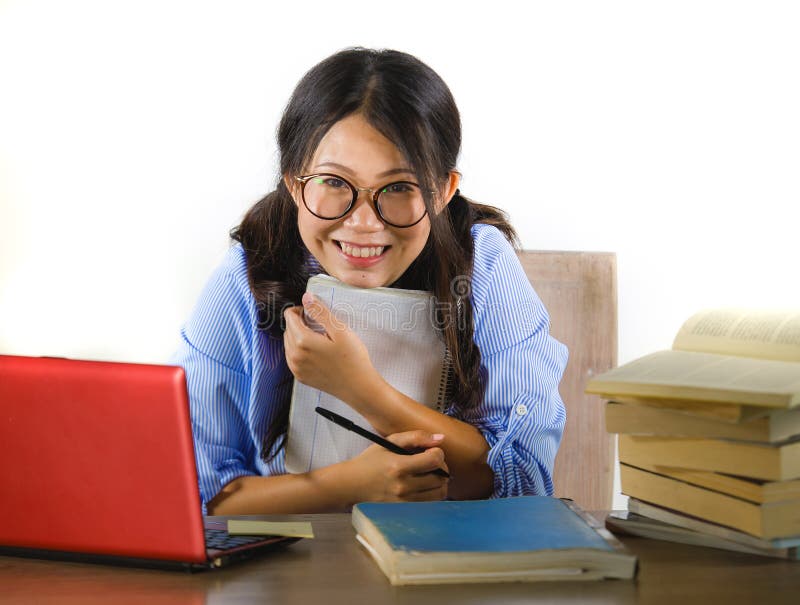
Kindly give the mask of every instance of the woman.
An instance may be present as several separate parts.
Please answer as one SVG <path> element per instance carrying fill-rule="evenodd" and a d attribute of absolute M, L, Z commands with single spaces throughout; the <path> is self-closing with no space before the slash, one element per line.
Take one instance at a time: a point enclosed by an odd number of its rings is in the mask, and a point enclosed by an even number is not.
<path fill-rule="evenodd" d="M 405 52 L 356 49 L 341 51 L 312 68 L 299 83 L 288 104 L 278 130 L 281 177 L 275 190 L 253 206 L 231 236 L 237 242 L 209 281 L 184 329 L 175 361 L 186 368 L 202 501 L 208 514 L 243 514 L 345 510 L 356 502 L 368 500 L 424 500 L 552 493 L 551 472 L 565 418 L 557 387 L 566 362 L 566 348 L 549 336 L 549 318 L 518 263 L 512 244 L 516 235 L 499 210 L 469 201 L 458 193 L 460 175 L 455 168 L 460 146 L 460 118 L 451 93 L 436 72 Z M 358 287 L 388 286 L 432 291 L 441 309 L 452 309 L 453 320 L 442 322 L 442 335 L 452 360 L 454 389 L 445 414 L 413 401 L 387 384 L 372 366 L 364 346 L 353 332 L 331 323 L 328 309 L 304 290 L 309 276 L 321 271 Z M 395 444 L 422 451 L 403 457 L 374 444 L 352 459 L 303 474 L 286 474 L 283 450 L 293 378 L 345 401 Z M 303 321 L 303 309 L 326 327 L 328 333 L 316 333 Z M 450 480 L 430 471 L 449 468 Z"/>

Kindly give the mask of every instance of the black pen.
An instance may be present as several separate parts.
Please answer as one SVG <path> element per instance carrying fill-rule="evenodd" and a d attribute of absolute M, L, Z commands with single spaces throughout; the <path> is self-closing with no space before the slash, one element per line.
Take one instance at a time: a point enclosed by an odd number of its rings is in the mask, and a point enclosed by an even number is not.
<path fill-rule="evenodd" d="M 387 440 L 382 437 L 359 426 L 350 420 L 322 407 L 316 407 L 315 410 L 318 414 L 340 426 L 357 434 L 383 447 L 396 454 L 403 455 L 414 455 L 416 452 L 401 447 Z M 436 475 L 448 478 L 450 477 L 449 473 L 443 469 L 438 468 L 430 472 Z"/>

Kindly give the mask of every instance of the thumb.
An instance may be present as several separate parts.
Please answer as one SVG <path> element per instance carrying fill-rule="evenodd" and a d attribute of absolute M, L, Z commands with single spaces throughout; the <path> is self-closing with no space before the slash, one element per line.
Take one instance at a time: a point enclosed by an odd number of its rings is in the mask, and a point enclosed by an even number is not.
<path fill-rule="evenodd" d="M 343 327 L 341 323 L 333 314 L 330 309 L 311 293 L 305 292 L 302 297 L 305 319 L 309 326 L 316 331 L 327 333 L 330 338 L 334 331 Z"/>
<path fill-rule="evenodd" d="M 387 439 L 399 446 L 409 450 L 423 450 L 440 446 L 445 436 L 442 434 L 432 434 L 426 431 L 419 430 L 390 434 Z"/>

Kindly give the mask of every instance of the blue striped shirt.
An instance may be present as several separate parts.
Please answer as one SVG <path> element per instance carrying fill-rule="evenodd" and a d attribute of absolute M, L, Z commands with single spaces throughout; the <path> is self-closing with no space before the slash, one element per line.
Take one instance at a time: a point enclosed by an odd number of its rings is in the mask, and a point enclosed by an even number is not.
<path fill-rule="evenodd" d="M 488 462 L 494 473 L 494 497 L 553 493 L 552 468 L 565 423 L 565 411 L 557 388 L 567 361 L 567 348 L 549 335 L 549 316 L 524 272 L 511 245 L 496 227 L 478 224 L 472 227 L 475 251 L 471 290 L 474 318 L 474 339 L 480 350 L 486 386 L 483 402 L 472 410 L 449 410 L 450 414 L 479 428 L 489 445 Z M 261 457 L 262 440 L 270 423 L 276 419 L 281 402 L 288 402 L 291 394 L 292 378 L 285 360 L 283 342 L 258 329 L 257 306 L 248 284 L 245 254 L 240 244 L 235 244 L 208 281 L 181 333 L 181 342 L 171 361 L 186 370 L 200 491 L 205 514 L 207 503 L 229 482 L 242 475 L 276 475 L 285 473 L 283 449 L 268 464 Z"/>

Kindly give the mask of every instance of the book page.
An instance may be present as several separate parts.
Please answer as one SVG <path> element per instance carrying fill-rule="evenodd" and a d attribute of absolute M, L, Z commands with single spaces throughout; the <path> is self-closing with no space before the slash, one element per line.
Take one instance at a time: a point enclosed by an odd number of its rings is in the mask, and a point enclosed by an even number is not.
<path fill-rule="evenodd" d="M 765 311 L 738 309 L 713 309 L 697 313 L 684 323 L 677 335 L 673 344 L 673 349 L 678 350 L 703 352 L 778 360 L 800 362 L 800 309 Z"/>
<path fill-rule="evenodd" d="M 800 403 L 800 363 L 686 351 L 667 350 L 651 354 L 604 373 L 589 382 L 586 391 L 613 397 L 622 395 L 714 401 L 773 407 L 790 407 Z"/>

